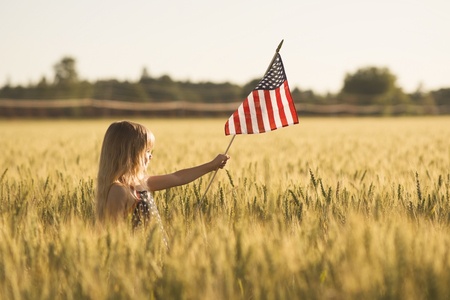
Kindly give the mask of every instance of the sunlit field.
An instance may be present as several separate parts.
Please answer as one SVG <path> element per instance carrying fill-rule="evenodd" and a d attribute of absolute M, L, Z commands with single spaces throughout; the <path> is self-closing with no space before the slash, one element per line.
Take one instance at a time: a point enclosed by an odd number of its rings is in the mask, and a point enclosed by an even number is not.
<path fill-rule="evenodd" d="M 151 226 L 134 232 L 126 226 L 100 229 L 95 219 L 95 192 L 97 165 L 103 135 L 112 120 L 58 120 L 52 121 L 10 120 L 0 121 L 0 294 L 2 299 L 450 299 L 450 117 L 420 117 L 414 118 L 300 118 L 300 124 L 264 134 L 237 136 L 228 151 L 232 158 L 224 170 L 219 170 L 203 202 L 202 198 L 212 174 L 185 186 L 157 193 L 155 197 L 168 238 L 169 249 L 165 248 L 159 226 Z M 226 149 L 231 138 L 223 133 L 224 119 L 138 119 L 157 136 L 154 157 L 148 170 L 150 174 L 161 174 L 208 161 Z"/>

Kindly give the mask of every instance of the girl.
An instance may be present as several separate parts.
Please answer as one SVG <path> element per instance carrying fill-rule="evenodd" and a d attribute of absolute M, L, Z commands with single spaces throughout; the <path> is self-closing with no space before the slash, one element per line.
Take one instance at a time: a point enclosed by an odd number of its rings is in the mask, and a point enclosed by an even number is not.
<path fill-rule="evenodd" d="M 133 214 L 137 204 L 150 194 L 150 198 L 152 192 L 186 184 L 210 172 L 224 167 L 229 159 L 228 155 L 219 154 L 216 158 L 209 162 L 190 168 L 180 170 L 170 174 L 150 176 L 146 176 L 146 169 L 152 157 L 152 152 L 155 142 L 155 136 L 142 125 L 127 121 L 119 121 L 111 124 L 105 134 L 102 146 L 99 165 L 97 192 L 97 219 L 102 223 L 112 222 L 116 223 L 125 220 Z"/>

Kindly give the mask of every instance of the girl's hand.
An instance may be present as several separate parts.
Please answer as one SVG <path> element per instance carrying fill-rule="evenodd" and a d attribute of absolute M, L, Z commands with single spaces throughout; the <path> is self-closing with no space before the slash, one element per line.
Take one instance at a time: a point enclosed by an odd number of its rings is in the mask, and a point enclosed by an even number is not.
<path fill-rule="evenodd" d="M 222 169 L 226 164 L 227 162 L 230 158 L 230 156 L 225 154 L 218 154 L 215 159 L 211 162 L 214 167 L 215 170 L 219 169 L 218 168 Z"/>

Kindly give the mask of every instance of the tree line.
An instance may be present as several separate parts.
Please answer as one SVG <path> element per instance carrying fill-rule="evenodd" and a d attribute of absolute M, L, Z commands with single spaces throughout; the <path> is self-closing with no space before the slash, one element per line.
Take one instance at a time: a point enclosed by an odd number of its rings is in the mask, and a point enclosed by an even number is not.
<path fill-rule="evenodd" d="M 153 78 L 144 67 L 139 80 L 134 82 L 112 79 L 90 82 L 79 78 L 76 66 L 76 60 L 72 57 L 64 57 L 54 65 L 54 77 L 51 82 L 44 77 L 36 84 L 12 86 L 7 83 L 0 89 L 0 98 L 7 99 L 43 99 L 47 100 L 56 99 L 85 99 L 112 100 L 149 103 L 153 102 L 182 101 L 197 103 L 224 103 L 242 101 L 257 84 L 260 78 L 252 80 L 243 86 L 227 82 L 222 83 L 204 82 L 175 81 L 168 75 Z M 346 74 L 341 90 L 334 94 L 329 93 L 325 95 L 318 94 L 311 90 L 302 90 L 297 87 L 290 89 L 295 102 L 301 103 L 326 105 L 339 104 L 392 106 L 401 105 L 446 106 L 450 105 L 450 88 L 443 88 L 432 91 L 423 91 L 420 87 L 413 93 L 406 93 L 397 84 L 397 77 L 387 68 L 371 66 L 361 68 L 352 73 Z"/>

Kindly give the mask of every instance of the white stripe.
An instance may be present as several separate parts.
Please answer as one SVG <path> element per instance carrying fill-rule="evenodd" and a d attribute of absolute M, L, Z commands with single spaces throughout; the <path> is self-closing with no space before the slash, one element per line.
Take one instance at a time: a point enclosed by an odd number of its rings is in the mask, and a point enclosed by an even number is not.
<path fill-rule="evenodd" d="M 279 107 L 278 107 L 276 95 L 275 90 L 270 90 L 270 97 L 274 113 L 274 121 L 277 129 L 282 127 L 282 124 L 279 111 Z"/>
<path fill-rule="evenodd" d="M 242 134 L 246 134 L 247 132 L 247 128 L 245 119 L 244 108 L 243 110 L 243 105 L 241 104 L 238 109 L 238 113 L 241 127 L 241 130 Z"/>
<path fill-rule="evenodd" d="M 264 95 L 264 91 L 262 90 L 258 90 L 258 94 L 259 96 L 262 114 L 264 127 L 264 131 L 271 131 L 267 108 Z"/>
<path fill-rule="evenodd" d="M 250 116 L 252 125 L 253 133 L 259 133 L 259 130 L 257 120 L 256 112 L 255 107 L 255 103 L 253 95 L 253 93 L 249 93 L 251 94 L 246 98 L 248 99 Z"/>
<path fill-rule="evenodd" d="M 228 121 L 229 127 L 229 133 L 232 134 L 236 134 L 236 132 L 234 120 L 234 115 L 233 113 L 231 117 L 230 117 Z"/>
<path fill-rule="evenodd" d="M 286 96 L 285 85 L 283 84 L 280 88 L 280 92 L 281 98 L 283 105 L 285 113 L 287 123 L 290 125 L 291 125 L 295 122 L 293 122 L 292 113 L 290 109 L 288 100 Z"/>

